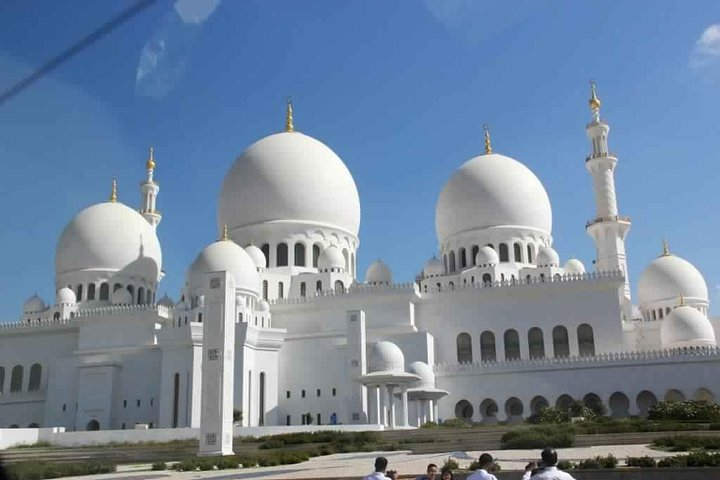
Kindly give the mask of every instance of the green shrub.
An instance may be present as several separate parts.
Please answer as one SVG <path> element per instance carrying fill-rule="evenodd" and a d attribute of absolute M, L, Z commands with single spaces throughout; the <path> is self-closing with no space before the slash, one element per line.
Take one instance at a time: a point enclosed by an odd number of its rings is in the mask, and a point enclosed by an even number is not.
<path fill-rule="evenodd" d="M 711 430 L 715 431 L 716 430 L 720 430 L 720 422 L 713 422 L 708 425 L 708 429 Z"/>
<path fill-rule="evenodd" d="M 654 458 L 647 456 L 641 457 L 627 457 L 626 461 L 626 465 L 629 467 L 652 468 L 657 466 L 657 462 Z"/>
<path fill-rule="evenodd" d="M 667 457 L 662 459 L 658 461 L 657 466 L 662 468 L 665 467 L 683 467 L 687 466 L 686 456 L 675 456 L 673 457 Z"/>
<path fill-rule="evenodd" d="M 576 468 L 577 466 L 576 464 L 570 461 L 566 460 L 560 460 L 557 465 L 558 469 L 564 470 L 568 470 Z"/>
<path fill-rule="evenodd" d="M 37 480 L 49 478 L 54 478 L 85 475 L 95 475 L 116 472 L 116 464 L 101 462 L 75 463 L 53 463 L 41 461 L 17 462 L 6 467 L 9 478 L 16 480 Z"/>
<path fill-rule="evenodd" d="M 720 405 L 701 401 L 689 400 L 687 401 L 665 401 L 659 402 L 651 407 L 648 412 L 648 418 L 652 420 L 674 420 L 702 422 L 716 422 L 720 421 Z"/>
<path fill-rule="evenodd" d="M 582 460 L 578 463 L 577 468 L 580 469 L 609 469 L 616 468 L 618 463 L 618 459 L 611 454 L 607 456 L 597 456 L 593 458 Z"/>
<path fill-rule="evenodd" d="M 702 436 L 682 435 L 666 436 L 655 438 L 652 444 L 656 447 L 661 447 L 673 452 L 697 450 L 720 450 L 720 436 L 712 436 L 706 437 Z"/>
<path fill-rule="evenodd" d="M 566 423 L 570 421 L 570 416 L 568 412 L 564 410 L 557 407 L 549 407 L 544 409 L 543 409 L 541 413 L 539 414 L 538 423 L 547 424 L 553 424 Z"/>
<path fill-rule="evenodd" d="M 457 470 L 459 469 L 459 465 L 457 461 L 449 457 L 445 462 L 441 469 L 442 470 L 448 470 L 446 469 L 453 470 Z"/>
<path fill-rule="evenodd" d="M 550 447 L 559 448 L 565 448 L 573 446 L 574 442 L 574 428 L 570 425 L 543 425 L 509 431 L 501 437 L 501 449 L 529 449 Z"/>
<path fill-rule="evenodd" d="M 167 469 L 167 466 L 165 462 L 156 462 L 152 464 L 151 469 L 152 470 L 154 471 L 165 470 Z"/>
<path fill-rule="evenodd" d="M 437 428 L 439 425 L 437 423 L 433 422 L 426 422 L 419 427 L 422 428 Z"/>
<path fill-rule="evenodd" d="M 471 422 L 456 418 L 443 421 L 441 425 L 442 427 L 457 428 L 468 428 L 473 426 Z"/>

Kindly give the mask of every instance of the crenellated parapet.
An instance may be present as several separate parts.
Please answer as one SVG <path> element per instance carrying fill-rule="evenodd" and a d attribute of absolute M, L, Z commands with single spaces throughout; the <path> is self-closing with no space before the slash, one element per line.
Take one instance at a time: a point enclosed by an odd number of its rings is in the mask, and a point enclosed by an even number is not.
<path fill-rule="evenodd" d="M 287 305 L 311 303 L 315 301 L 320 297 L 327 297 L 331 298 L 336 297 L 360 296 L 365 295 L 405 293 L 414 294 L 418 294 L 420 290 L 417 284 L 413 282 L 405 282 L 407 283 L 385 284 L 376 284 L 372 285 L 362 284 L 356 284 L 351 286 L 346 290 L 326 290 L 317 292 L 312 296 L 276 299 L 270 301 L 270 305 Z"/>
<path fill-rule="evenodd" d="M 125 305 L 115 305 L 92 308 L 77 311 L 76 318 L 99 316 L 127 315 L 128 313 L 145 312 L 149 312 L 154 313 L 163 318 L 170 318 L 172 314 L 173 308 L 157 304 L 150 305 L 148 304 L 129 304 Z"/>

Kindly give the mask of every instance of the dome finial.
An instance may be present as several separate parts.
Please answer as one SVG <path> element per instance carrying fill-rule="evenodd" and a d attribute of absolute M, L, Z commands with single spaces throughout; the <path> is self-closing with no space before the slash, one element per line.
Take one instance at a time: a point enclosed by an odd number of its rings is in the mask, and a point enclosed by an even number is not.
<path fill-rule="evenodd" d="M 483 124 L 484 134 L 485 154 L 493 154 L 492 150 L 490 133 L 488 124 Z"/>
<path fill-rule="evenodd" d="M 112 182 L 111 193 L 109 201 L 114 203 L 117 202 L 117 182 L 115 178 L 113 178 Z"/>
<path fill-rule="evenodd" d="M 595 80 L 590 80 L 591 90 L 591 97 L 588 102 L 590 108 L 593 113 L 598 114 L 601 106 L 601 102 L 597 94 L 596 88 L 596 84 Z"/>
<path fill-rule="evenodd" d="M 286 115 L 285 132 L 294 132 L 293 117 L 293 111 L 292 102 L 290 97 L 288 96 L 286 106 Z"/>
<path fill-rule="evenodd" d="M 684 306 L 686 305 L 684 297 L 682 294 L 680 294 L 679 299 L 678 307 L 679 306 Z"/>
<path fill-rule="evenodd" d="M 220 240 L 222 241 L 226 241 L 229 240 L 228 229 L 228 225 L 224 223 Z"/>
<path fill-rule="evenodd" d="M 670 252 L 668 243 L 666 239 L 663 239 L 663 252 L 661 256 L 670 256 L 671 254 Z"/>
<path fill-rule="evenodd" d="M 154 170 L 156 165 L 155 161 L 154 160 L 154 149 L 151 145 L 149 148 L 149 155 L 146 164 L 146 168 L 149 170 Z"/>

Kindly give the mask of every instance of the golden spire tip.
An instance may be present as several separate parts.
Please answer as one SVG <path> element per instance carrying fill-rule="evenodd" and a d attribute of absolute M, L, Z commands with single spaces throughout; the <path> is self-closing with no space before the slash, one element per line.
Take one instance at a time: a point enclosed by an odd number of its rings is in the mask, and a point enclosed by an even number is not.
<path fill-rule="evenodd" d="M 680 293 L 679 300 L 679 305 L 677 306 L 686 306 L 684 296 L 681 294 Z"/>
<path fill-rule="evenodd" d="M 601 102 L 597 94 L 596 87 L 596 83 L 594 80 L 590 80 L 591 90 L 591 97 L 588 101 L 589 106 L 592 112 L 598 112 L 601 106 Z"/>
<path fill-rule="evenodd" d="M 485 154 L 492 154 L 491 138 L 490 136 L 489 125 L 485 124 L 484 126 L 483 124 L 484 134 Z"/>
<path fill-rule="evenodd" d="M 669 246 L 667 240 L 663 239 L 663 251 L 662 256 L 667 256 L 671 255 L 669 248 Z"/>
<path fill-rule="evenodd" d="M 294 132 L 293 117 L 293 112 L 292 101 L 288 96 L 286 106 L 286 115 L 285 132 Z"/>
<path fill-rule="evenodd" d="M 228 229 L 228 228 L 227 224 L 224 224 L 223 227 L 222 234 L 220 240 L 224 241 L 229 240 Z"/>
<path fill-rule="evenodd" d="M 110 202 L 117 202 L 117 182 L 115 178 L 113 178 L 110 198 Z"/>
<path fill-rule="evenodd" d="M 151 145 L 151 147 L 149 147 L 149 154 L 148 159 L 146 163 L 146 166 L 148 170 L 154 170 L 156 164 L 154 160 L 154 149 Z"/>

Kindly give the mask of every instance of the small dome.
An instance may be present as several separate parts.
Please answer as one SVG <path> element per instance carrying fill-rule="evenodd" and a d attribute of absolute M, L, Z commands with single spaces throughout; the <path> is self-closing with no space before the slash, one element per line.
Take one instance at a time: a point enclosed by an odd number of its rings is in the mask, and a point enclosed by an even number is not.
<path fill-rule="evenodd" d="M 260 280 L 255 263 L 248 253 L 241 247 L 231 240 L 218 240 L 204 248 L 197 257 L 188 270 L 187 279 L 188 286 L 192 289 L 198 289 L 203 287 L 205 283 L 205 275 L 210 272 L 226 270 L 234 276 L 236 289 L 242 289 L 257 293 L 260 285 Z"/>
<path fill-rule="evenodd" d="M 493 248 L 488 246 L 483 246 L 485 247 L 480 248 L 477 254 L 476 253 L 475 264 L 477 266 L 496 266 L 499 262 L 499 257 L 497 253 Z"/>
<path fill-rule="evenodd" d="M 585 268 L 583 264 L 580 260 L 572 258 L 573 259 L 568 260 L 564 266 L 564 270 L 565 274 L 583 274 L 586 272 Z"/>
<path fill-rule="evenodd" d="M 245 308 L 246 306 L 246 301 L 243 295 L 236 295 L 236 301 L 235 303 L 237 308 Z"/>
<path fill-rule="evenodd" d="M 261 268 L 262 269 L 266 268 L 267 260 L 264 254 L 261 249 L 254 245 L 251 245 L 245 248 L 245 250 L 252 259 L 255 264 L 257 268 Z"/>
<path fill-rule="evenodd" d="M 120 288 L 112 293 L 112 303 L 115 305 L 124 305 L 133 304 L 133 298 L 131 293 L 125 288 Z"/>
<path fill-rule="evenodd" d="M 66 305 L 70 304 L 71 305 L 76 303 L 76 294 L 71 288 L 67 287 L 63 287 L 57 291 L 56 300 L 58 305 Z"/>
<path fill-rule="evenodd" d="M 395 372 L 404 372 L 404 356 L 401 350 L 396 344 L 386 341 L 381 341 L 374 344 L 370 356 L 370 372 L 382 372 L 386 371 Z"/>
<path fill-rule="evenodd" d="M 158 302 L 159 305 L 170 308 L 174 307 L 174 302 L 166 293 Z"/>
<path fill-rule="evenodd" d="M 702 274 L 689 262 L 675 255 L 669 254 L 658 257 L 652 261 L 641 274 L 638 283 L 638 298 L 641 309 L 646 308 L 654 303 L 662 301 L 674 301 L 682 295 L 689 304 L 698 303 L 708 304 L 708 289 Z"/>
<path fill-rule="evenodd" d="M 270 308 L 269 304 L 266 300 L 261 300 L 257 305 L 257 311 L 260 312 L 269 312 Z"/>
<path fill-rule="evenodd" d="M 444 273 L 444 266 L 442 260 L 434 256 L 425 263 L 423 270 L 423 275 L 427 278 L 437 276 L 442 276 Z"/>
<path fill-rule="evenodd" d="M 320 255 L 318 261 L 318 266 L 319 270 L 338 269 L 344 269 L 345 264 L 345 260 L 343 255 L 339 248 L 333 245 L 331 245 L 324 249 Z"/>
<path fill-rule="evenodd" d="M 27 299 L 24 303 L 23 308 L 23 313 L 30 313 L 39 312 L 45 310 L 46 306 L 44 302 L 40 297 L 35 294 Z"/>
<path fill-rule="evenodd" d="M 392 284 L 392 273 L 389 267 L 381 260 L 375 260 L 368 268 L 366 272 L 365 279 L 366 283 L 371 284 Z"/>
<path fill-rule="evenodd" d="M 409 372 L 419 376 L 420 378 L 419 384 L 420 388 L 435 388 L 435 375 L 431 367 L 425 362 L 418 361 L 410 364 L 409 367 Z"/>
<path fill-rule="evenodd" d="M 559 267 L 560 259 L 558 254 L 553 248 L 544 246 L 540 248 L 536 258 L 536 265 L 539 267 Z"/>
<path fill-rule="evenodd" d="M 661 339 L 663 347 L 670 348 L 678 348 L 690 346 L 717 346 L 716 342 L 714 330 L 712 325 L 708 318 L 695 308 L 687 305 L 675 307 L 662 323 L 661 332 Z"/>

